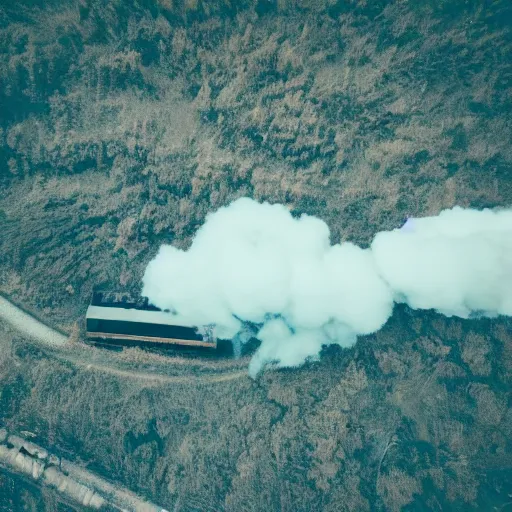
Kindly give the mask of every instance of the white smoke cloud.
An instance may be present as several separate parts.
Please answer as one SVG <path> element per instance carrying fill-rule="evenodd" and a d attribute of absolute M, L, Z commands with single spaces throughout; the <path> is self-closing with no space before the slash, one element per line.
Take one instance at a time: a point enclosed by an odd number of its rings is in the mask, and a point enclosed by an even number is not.
<path fill-rule="evenodd" d="M 263 325 L 258 334 L 261 344 L 250 365 L 250 373 L 255 376 L 265 364 L 274 363 L 280 366 L 298 366 L 307 359 L 317 357 L 322 345 L 336 343 L 347 347 L 354 343 L 357 335 L 372 333 L 381 328 L 391 314 L 394 300 L 406 302 L 413 308 L 436 309 L 445 314 L 466 317 L 475 313 L 490 315 L 512 314 L 512 211 L 466 210 L 459 208 L 443 211 L 439 216 L 409 220 L 401 229 L 378 233 L 370 249 L 362 249 L 350 243 L 331 245 L 329 229 L 321 219 L 305 215 L 295 219 L 283 205 L 261 204 L 247 198 L 242 198 L 208 216 L 186 252 L 164 245 L 148 266 L 143 281 L 143 293 L 156 306 L 178 312 L 184 320 L 195 325 L 215 324 L 218 337 L 231 338 L 241 330 L 244 321 Z"/>
<path fill-rule="evenodd" d="M 466 318 L 473 314 L 479 314 L 487 316 L 512 315 L 512 210 L 473 210 L 456 207 L 442 212 L 437 216 L 415 219 L 410 219 L 402 229 L 377 234 L 372 244 L 372 251 L 379 272 L 395 293 L 395 300 L 405 302 L 414 309 L 435 309 L 444 314 Z"/>

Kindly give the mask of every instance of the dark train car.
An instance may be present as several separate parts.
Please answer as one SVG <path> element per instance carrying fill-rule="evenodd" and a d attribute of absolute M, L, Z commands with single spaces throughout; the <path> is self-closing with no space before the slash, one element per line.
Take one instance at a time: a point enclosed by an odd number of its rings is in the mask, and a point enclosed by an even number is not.
<path fill-rule="evenodd" d="M 86 335 L 88 340 L 107 344 L 120 345 L 134 345 L 134 344 L 215 349 L 217 348 L 217 341 L 213 335 L 213 330 L 208 327 L 199 328 L 192 326 L 180 325 L 173 313 L 165 312 L 148 304 L 147 299 L 139 298 L 134 298 L 127 294 L 111 292 L 95 292 L 86 315 Z"/>

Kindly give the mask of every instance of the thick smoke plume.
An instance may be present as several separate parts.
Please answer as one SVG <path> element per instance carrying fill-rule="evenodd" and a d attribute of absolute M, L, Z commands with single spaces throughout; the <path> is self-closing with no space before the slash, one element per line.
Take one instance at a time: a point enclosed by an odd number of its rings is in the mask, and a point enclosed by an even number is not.
<path fill-rule="evenodd" d="M 284 205 L 259 203 L 247 198 L 242 198 L 208 216 L 187 251 L 164 245 L 145 271 L 142 293 L 156 306 L 178 313 L 183 320 L 196 325 L 215 324 L 216 334 L 222 338 L 232 338 L 242 329 L 244 321 L 262 325 L 257 336 L 262 342 L 251 363 L 250 373 L 255 376 L 265 364 L 273 363 L 279 366 L 298 366 L 307 359 L 317 357 L 323 345 L 335 343 L 344 346 L 351 346 L 359 335 L 372 333 L 381 328 L 390 316 L 395 302 L 405 302 L 413 308 L 437 310 L 442 313 L 466 318 L 475 315 L 512 315 L 512 210 L 473 210 L 456 207 L 433 217 L 410 219 L 399 229 L 377 233 L 370 249 L 362 249 L 351 243 L 331 245 L 329 228 L 321 219 L 305 215 L 295 219 Z"/>

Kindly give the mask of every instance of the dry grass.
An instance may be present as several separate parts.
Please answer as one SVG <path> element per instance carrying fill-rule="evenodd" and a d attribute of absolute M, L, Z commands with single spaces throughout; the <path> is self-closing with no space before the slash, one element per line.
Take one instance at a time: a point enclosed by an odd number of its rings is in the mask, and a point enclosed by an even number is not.
<path fill-rule="evenodd" d="M 135 6 L 125 13 L 120 2 L 69 2 L 56 12 L 18 7 L 29 20 L 0 28 L 0 105 L 4 111 L 0 136 L 2 183 L 0 191 L 0 289 L 70 331 L 82 319 L 93 285 L 138 289 L 144 268 L 162 242 L 185 248 L 207 213 L 242 195 L 286 204 L 294 214 L 307 213 L 321 217 L 330 225 L 333 241 L 350 240 L 365 246 L 377 231 L 397 227 L 407 215 L 429 215 L 456 204 L 475 207 L 511 205 L 510 28 L 499 24 L 509 11 L 507 2 L 497 1 L 485 8 L 462 7 L 450 15 L 448 3 L 417 7 L 401 2 L 380 10 L 369 2 L 348 3 L 342 13 L 332 1 L 282 1 L 273 14 L 258 16 L 249 0 L 232 19 L 219 15 L 228 3 L 160 1 L 152 10 Z M 506 443 L 511 433 L 503 393 L 511 371 L 510 326 L 504 319 L 473 324 L 400 312 L 376 338 L 361 340 L 354 351 L 326 356 L 321 363 L 298 370 L 265 374 L 258 383 L 240 377 L 240 363 L 186 363 L 129 351 L 115 357 L 76 345 L 75 357 L 58 358 L 6 338 L 0 354 L 1 416 L 13 429 L 35 431 L 42 444 L 71 452 L 129 486 L 179 510 L 393 510 L 405 506 L 430 509 L 449 508 L 456 500 L 468 507 L 480 496 L 502 496 L 499 482 L 488 477 L 511 465 Z M 127 376 L 133 372 L 165 376 L 157 383 Z M 419 497 L 424 482 L 432 482 L 436 491 Z"/>

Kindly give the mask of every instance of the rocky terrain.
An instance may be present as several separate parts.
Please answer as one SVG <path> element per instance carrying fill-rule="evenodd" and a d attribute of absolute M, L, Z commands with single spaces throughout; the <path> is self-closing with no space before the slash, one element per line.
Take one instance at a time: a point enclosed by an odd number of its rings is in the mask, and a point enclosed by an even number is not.
<path fill-rule="evenodd" d="M 346 239 L 365 246 L 377 231 L 399 226 L 408 215 L 431 215 L 455 204 L 480 208 L 512 205 L 512 6 L 505 0 L 400 1 L 300 0 L 255 1 L 149 0 L 23 0 L 0 5 L 0 291 L 60 328 L 78 333 L 93 286 L 139 290 L 143 270 L 163 241 L 186 247 L 207 213 L 243 195 L 288 205 L 292 212 L 313 214 L 327 221 L 335 242 Z M 3 331 L 0 353 L 0 420 L 11 432 L 32 431 L 38 444 L 175 511 L 435 510 L 508 510 L 512 502 L 510 383 L 512 368 L 512 323 L 506 319 L 463 321 L 399 307 L 384 330 L 346 351 L 329 349 L 320 362 L 300 369 L 265 373 L 260 380 L 156 384 L 86 369 L 26 343 L 21 335 Z M 20 497 L 19 476 L 0 472 L 0 510 L 70 510 L 51 492 L 25 483 Z"/>

